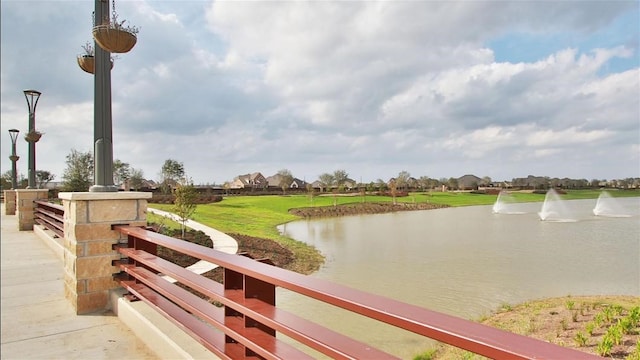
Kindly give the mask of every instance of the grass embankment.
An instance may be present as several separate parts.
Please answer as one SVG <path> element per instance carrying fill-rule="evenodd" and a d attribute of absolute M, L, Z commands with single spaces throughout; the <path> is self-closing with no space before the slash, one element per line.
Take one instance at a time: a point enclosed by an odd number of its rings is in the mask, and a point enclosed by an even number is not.
<path fill-rule="evenodd" d="M 640 298 L 629 296 L 585 296 L 579 297 L 567 296 L 526 302 L 516 306 L 504 304 L 492 315 L 479 321 L 483 324 L 540 340 L 613 359 L 640 360 Z M 439 343 L 437 347 L 415 357 L 414 360 L 423 360 L 434 359 L 443 360 L 466 359 L 485 359 L 485 358 L 461 349 Z"/>
<path fill-rule="evenodd" d="M 337 206 L 364 202 L 389 203 L 393 201 L 391 197 L 370 195 L 334 196 L 330 194 L 323 195 L 311 197 L 307 195 L 267 196 L 239 196 L 225 197 L 223 201 L 217 203 L 198 205 L 193 220 L 226 233 L 233 233 L 274 240 L 293 251 L 295 259 L 291 268 L 301 273 L 308 274 L 317 270 L 323 262 L 323 257 L 315 248 L 290 238 L 281 236 L 276 227 L 281 224 L 300 219 L 289 213 L 289 209 L 308 207 Z M 496 201 L 497 195 L 476 194 L 467 192 L 426 192 L 422 193 L 412 193 L 405 197 L 396 198 L 397 203 L 430 203 L 451 206 L 491 205 Z M 596 190 L 570 191 L 561 197 L 566 200 L 597 198 L 602 191 Z M 546 194 L 536 194 L 529 192 L 511 192 L 512 197 L 519 202 L 543 202 Z M 178 224 L 148 213 L 148 221 L 153 222 L 163 222 L 167 227 L 179 228 Z M 611 196 L 640 196 L 640 191 L 610 191 Z M 150 204 L 150 207 L 172 212 L 172 205 L 164 204 Z"/>

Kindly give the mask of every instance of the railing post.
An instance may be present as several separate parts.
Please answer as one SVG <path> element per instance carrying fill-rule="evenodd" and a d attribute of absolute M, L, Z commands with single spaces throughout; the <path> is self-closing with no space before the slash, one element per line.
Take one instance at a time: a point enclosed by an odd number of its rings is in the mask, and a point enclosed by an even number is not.
<path fill-rule="evenodd" d="M 82 192 L 66 193 L 59 193 L 65 210 L 64 221 L 65 237 L 64 241 L 65 295 L 75 308 L 78 315 L 109 309 L 109 292 L 120 286 L 113 278 L 113 274 L 119 272 L 118 268 L 111 263 L 121 258 L 113 248 L 113 244 L 128 241 L 122 238 L 119 232 L 112 230 L 112 225 L 146 226 L 147 199 L 151 198 L 151 193 L 139 192 Z"/>
<path fill-rule="evenodd" d="M 251 298 L 260 300 L 270 305 L 276 306 L 276 292 L 275 285 L 225 268 L 224 271 L 224 286 L 225 290 L 241 290 L 245 299 Z M 242 317 L 244 321 L 244 328 L 257 328 L 272 336 L 276 336 L 275 330 L 256 321 L 228 307 L 225 307 L 225 317 Z M 245 347 L 245 356 L 249 357 L 257 354 Z M 226 335 L 226 341 L 228 344 L 236 341 Z"/>
<path fill-rule="evenodd" d="M 34 222 L 34 215 L 35 205 L 34 201 L 39 200 L 48 200 L 48 189 L 16 189 L 16 211 L 18 218 L 18 226 L 20 231 L 29 231 L 33 230 Z"/>
<path fill-rule="evenodd" d="M 16 193 L 14 189 L 10 189 L 12 190 L 4 190 L 5 211 L 5 215 L 15 215 L 16 211 Z"/>

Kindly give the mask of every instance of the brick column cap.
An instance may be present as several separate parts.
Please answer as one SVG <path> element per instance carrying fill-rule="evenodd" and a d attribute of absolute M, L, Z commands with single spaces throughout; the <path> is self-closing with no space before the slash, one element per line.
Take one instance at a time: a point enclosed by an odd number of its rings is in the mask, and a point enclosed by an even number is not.
<path fill-rule="evenodd" d="M 119 200 L 142 199 L 148 199 L 152 198 L 152 192 L 132 192 L 126 191 L 128 192 L 60 192 L 58 195 L 59 198 L 63 200 L 75 201 L 96 200 Z"/>

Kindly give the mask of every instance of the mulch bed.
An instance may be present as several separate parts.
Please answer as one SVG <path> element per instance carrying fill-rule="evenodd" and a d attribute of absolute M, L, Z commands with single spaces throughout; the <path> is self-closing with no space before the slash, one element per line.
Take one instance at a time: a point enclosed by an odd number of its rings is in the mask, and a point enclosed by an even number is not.
<path fill-rule="evenodd" d="M 332 206 L 313 207 L 297 208 L 289 210 L 291 214 L 305 218 L 330 217 L 355 215 L 374 214 L 404 211 L 427 210 L 449 207 L 446 205 L 427 203 L 396 203 L 398 204 L 387 203 L 363 202 L 365 203 L 356 203 Z"/>

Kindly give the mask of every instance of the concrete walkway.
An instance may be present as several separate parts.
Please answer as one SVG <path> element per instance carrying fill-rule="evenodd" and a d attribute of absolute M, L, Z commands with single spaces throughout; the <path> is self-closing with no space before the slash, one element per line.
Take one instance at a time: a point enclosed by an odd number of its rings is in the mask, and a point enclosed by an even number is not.
<path fill-rule="evenodd" d="M 107 312 L 78 316 L 70 303 L 64 298 L 63 277 L 63 265 L 56 253 L 31 231 L 18 231 L 17 215 L 5 215 L 4 203 L 1 207 L 1 290 L 1 332 L 0 359 L 11 359 L 157 359 L 161 357 L 144 344 L 140 339 L 111 312 Z"/>
<path fill-rule="evenodd" d="M 224 233 L 192 220 L 187 220 L 184 226 L 201 231 L 208 235 L 213 240 L 213 249 L 232 254 L 236 254 L 238 250 L 238 246 L 237 241 L 230 236 Z M 185 268 L 197 274 L 202 274 L 218 267 L 218 265 L 205 261 L 201 260 L 190 266 Z M 148 207 L 147 211 L 170 219 L 179 223 L 181 222 L 178 216 L 174 214 L 160 210 Z M 164 277 L 171 282 L 175 282 L 176 280 L 166 276 Z"/>

